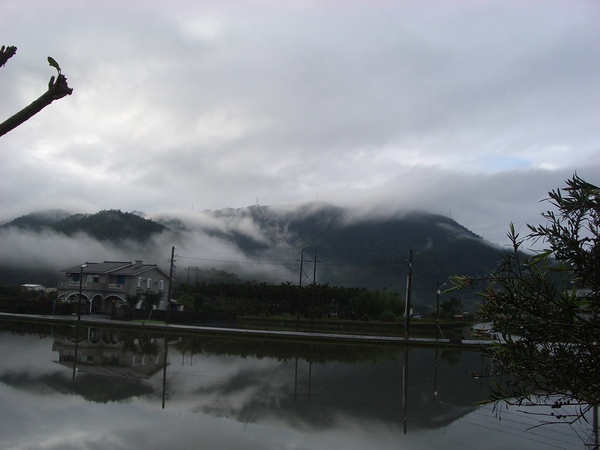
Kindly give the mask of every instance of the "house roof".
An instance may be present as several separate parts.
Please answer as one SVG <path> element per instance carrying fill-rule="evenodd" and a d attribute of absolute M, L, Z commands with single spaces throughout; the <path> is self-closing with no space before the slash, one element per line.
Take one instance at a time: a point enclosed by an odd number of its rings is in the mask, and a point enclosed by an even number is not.
<path fill-rule="evenodd" d="M 83 268 L 83 273 L 88 274 L 104 274 L 134 264 L 130 262 L 105 261 L 102 263 L 89 262 L 85 263 L 86 267 Z M 73 273 L 77 273 L 81 271 L 81 265 L 77 265 L 61 270 L 61 272 Z"/>
<path fill-rule="evenodd" d="M 165 277 L 169 275 L 165 271 L 155 264 L 143 264 L 139 266 L 133 265 L 126 267 L 121 268 L 111 272 L 111 274 L 116 275 L 122 275 L 126 276 L 131 275 L 136 275 L 141 273 L 152 269 L 156 269 L 160 271 L 165 274 Z"/>
<path fill-rule="evenodd" d="M 84 264 L 87 266 L 83 268 L 83 274 L 107 274 L 129 276 L 133 276 L 155 268 L 168 277 L 168 273 L 155 264 L 144 264 L 140 261 L 133 262 L 105 261 L 101 263 L 88 262 Z M 82 270 L 81 265 L 77 265 L 61 270 L 61 272 L 72 273 L 78 273 Z"/>

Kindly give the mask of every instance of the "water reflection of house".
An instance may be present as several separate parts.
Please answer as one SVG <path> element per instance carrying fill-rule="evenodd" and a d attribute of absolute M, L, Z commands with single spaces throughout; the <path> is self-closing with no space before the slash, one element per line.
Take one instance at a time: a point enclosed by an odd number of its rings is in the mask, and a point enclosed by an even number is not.
<path fill-rule="evenodd" d="M 82 311 L 112 313 L 115 309 L 125 304 L 126 295 L 142 295 L 149 292 L 162 294 L 158 309 L 166 309 L 166 299 L 170 281 L 168 273 L 155 264 L 145 264 L 138 260 L 134 262 L 122 262 L 106 261 L 102 263 L 88 263 L 60 270 L 65 273 L 65 278 L 58 286 L 58 300 L 73 303 L 78 302 L 80 286 L 82 294 L 82 303 L 86 306 Z"/>
<path fill-rule="evenodd" d="M 147 335 L 141 335 L 135 338 L 123 339 L 116 330 L 93 328 L 82 328 L 79 332 L 79 342 L 75 336 L 56 336 L 51 350 L 58 352 L 58 363 L 72 369 L 75 362 L 77 371 L 93 375 L 107 376 L 130 379 L 148 379 L 161 370 L 164 364 L 165 338 L 152 338 Z"/>

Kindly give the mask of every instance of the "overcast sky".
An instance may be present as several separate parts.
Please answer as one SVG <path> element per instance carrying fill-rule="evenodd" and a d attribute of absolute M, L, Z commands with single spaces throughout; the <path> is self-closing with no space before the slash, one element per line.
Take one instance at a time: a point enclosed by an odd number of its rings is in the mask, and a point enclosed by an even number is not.
<path fill-rule="evenodd" d="M 167 210 L 197 211 L 259 204 L 277 206 L 317 200 L 350 206 L 424 210 L 447 215 L 493 242 L 501 243 L 510 221 L 520 224 L 536 221 L 545 206 L 538 203 L 550 189 L 561 187 L 575 171 L 589 182 L 600 185 L 600 4 L 597 0 L 532 1 L 494 0 L 298 1 L 92 1 L 0 0 L 0 44 L 18 46 L 18 52 L 0 71 L 0 122 L 43 94 L 55 70 L 46 63 L 49 55 L 56 58 L 74 91 L 0 139 L 0 222 L 40 209 L 61 208 L 82 213 L 104 209 L 139 210 L 151 215 Z"/>

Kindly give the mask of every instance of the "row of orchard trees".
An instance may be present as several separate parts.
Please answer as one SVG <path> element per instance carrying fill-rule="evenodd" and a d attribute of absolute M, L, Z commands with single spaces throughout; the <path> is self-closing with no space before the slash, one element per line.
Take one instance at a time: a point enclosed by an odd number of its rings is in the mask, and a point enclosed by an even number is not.
<path fill-rule="evenodd" d="M 394 321 L 404 314 L 404 301 L 398 293 L 386 290 L 368 290 L 364 288 L 350 288 L 316 284 L 300 287 L 289 282 L 276 285 L 260 282 L 247 281 L 238 283 L 208 283 L 182 284 L 176 288 L 174 297 L 187 308 L 197 311 L 225 311 L 242 315 L 263 316 L 277 316 L 296 315 L 299 311 L 302 316 L 316 319 L 323 318 L 336 318 L 350 320 L 377 320 Z"/>

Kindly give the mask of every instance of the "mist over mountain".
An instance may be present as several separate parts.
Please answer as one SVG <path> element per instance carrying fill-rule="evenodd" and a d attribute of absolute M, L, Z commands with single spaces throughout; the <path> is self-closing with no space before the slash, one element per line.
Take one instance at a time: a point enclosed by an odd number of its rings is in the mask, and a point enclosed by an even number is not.
<path fill-rule="evenodd" d="M 10 226 L 25 230 L 27 229 L 37 231 L 49 226 L 67 217 L 71 216 L 71 214 L 63 210 L 54 209 L 56 210 L 50 210 L 32 213 L 19 217 L 2 226 L 6 227 Z"/>
<path fill-rule="evenodd" d="M 381 215 L 320 203 L 311 203 L 293 207 L 252 206 L 245 208 L 197 212 L 164 212 L 149 219 L 139 212 L 129 213 L 113 210 L 88 215 L 59 212 L 38 212 L 18 218 L 0 227 L 0 243 L 2 254 L 0 262 L 0 284 L 39 283 L 54 287 L 61 278 L 60 269 L 84 262 L 100 262 L 104 260 L 142 260 L 168 267 L 171 247 L 177 247 L 175 279 L 180 282 L 190 281 L 190 270 L 215 268 L 238 274 L 240 278 L 272 282 L 310 283 L 316 274 L 316 283 L 340 286 L 354 286 L 405 291 L 409 254 L 412 250 L 413 300 L 426 303 L 435 301 L 436 285 L 445 283 L 451 275 L 480 275 L 495 267 L 500 259 L 501 249 L 489 243 L 448 217 L 415 211 Z M 304 272 L 300 276 L 300 263 Z"/>

